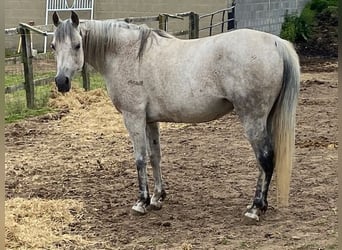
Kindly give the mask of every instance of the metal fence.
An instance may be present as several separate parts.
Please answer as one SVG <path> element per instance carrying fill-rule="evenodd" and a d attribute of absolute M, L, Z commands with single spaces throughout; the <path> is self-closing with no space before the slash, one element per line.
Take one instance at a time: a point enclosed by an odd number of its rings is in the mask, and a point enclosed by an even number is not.
<path fill-rule="evenodd" d="M 216 11 L 212 13 L 206 14 L 199 16 L 199 17 L 201 24 L 208 25 L 203 27 L 199 27 L 199 32 L 208 30 L 208 34 L 207 35 L 211 36 L 214 34 L 218 33 L 222 33 L 236 28 L 235 19 L 235 3 L 234 5 L 228 8 L 223 9 Z M 205 23 L 209 22 L 209 24 Z"/>

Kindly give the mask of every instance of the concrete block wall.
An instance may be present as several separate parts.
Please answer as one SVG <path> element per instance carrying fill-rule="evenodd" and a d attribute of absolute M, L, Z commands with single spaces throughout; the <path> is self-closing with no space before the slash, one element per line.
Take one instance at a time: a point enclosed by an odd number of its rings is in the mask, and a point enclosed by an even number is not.
<path fill-rule="evenodd" d="M 271 33 L 276 35 L 280 34 L 282 24 L 286 13 L 292 14 L 293 13 L 300 13 L 304 7 L 308 0 L 239 0 L 235 1 L 236 5 L 236 20 L 237 28 L 250 28 L 259 30 Z"/>
<path fill-rule="evenodd" d="M 45 20 L 45 6 L 46 0 L 36 0 L 32 1 L 26 0 L 5 0 L 5 28 L 10 28 L 17 27 L 19 22 L 24 22 L 33 21 L 37 24 L 44 24 Z"/>

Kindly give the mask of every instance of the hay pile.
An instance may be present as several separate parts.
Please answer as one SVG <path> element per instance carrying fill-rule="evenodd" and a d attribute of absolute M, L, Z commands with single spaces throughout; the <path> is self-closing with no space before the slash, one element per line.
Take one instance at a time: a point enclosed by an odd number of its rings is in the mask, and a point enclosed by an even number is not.
<path fill-rule="evenodd" d="M 107 94 L 106 90 L 102 89 L 96 89 L 89 91 L 85 91 L 81 88 L 74 87 L 70 92 L 64 94 L 58 93 L 56 89 L 53 90 L 51 94 L 51 98 L 48 105 L 54 109 L 71 111 L 69 115 L 63 118 L 63 124 L 70 128 L 79 127 L 79 124 L 84 124 L 85 126 L 81 128 L 82 133 L 90 134 L 95 131 L 101 126 L 101 130 L 105 129 L 105 132 L 109 134 L 121 134 L 128 135 L 128 134 L 123 122 L 122 115 L 116 110 Z M 185 128 L 194 124 L 174 123 L 161 123 L 161 129 L 174 129 Z"/>
<path fill-rule="evenodd" d="M 85 135 L 92 135 L 101 127 L 102 133 L 112 136 L 115 134 L 127 134 L 121 115 L 114 107 L 105 89 L 97 89 L 86 91 L 80 88 L 73 88 L 70 92 L 63 94 L 57 92 L 53 92 L 49 101 L 49 106 L 55 109 L 62 110 L 67 110 L 69 111 L 68 115 L 64 117 L 60 124 L 61 126 L 65 127 L 65 131 L 70 131 L 70 129 L 77 129 L 78 133 Z"/>
<path fill-rule="evenodd" d="M 31 199 L 15 198 L 5 201 L 5 208 L 6 217 L 5 226 L 5 245 L 6 249 L 58 249 L 62 245 L 67 245 L 69 244 L 75 246 L 87 246 L 90 242 L 85 241 L 81 236 L 71 234 L 71 231 L 68 226 L 82 216 L 83 203 L 73 200 L 53 200 Z"/>
<path fill-rule="evenodd" d="M 107 94 L 105 90 L 100 88 L 86 92 L 84 89 L 77 87 L 73 87 L 71 91 L 64 94 L 57 92 L 57 88 L 53 88 L 51 91 L 50 99 L 47 106 L 57 109 L 65 109 L 72 110 L 83 109 L 93 103 L 108 103 L 109 99 Z"/>

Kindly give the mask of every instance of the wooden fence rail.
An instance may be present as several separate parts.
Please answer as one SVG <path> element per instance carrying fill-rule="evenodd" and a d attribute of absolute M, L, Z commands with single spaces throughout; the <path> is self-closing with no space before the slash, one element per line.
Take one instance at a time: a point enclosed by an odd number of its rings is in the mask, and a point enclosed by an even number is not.
<path fill-rule="evenodd" d="M 25 87 L 25 82 L 22 83 L 17 85 L 11 86 L 9 86 L 5 87 L 5 94 L 7 94 L 15 92 L 19 90 L 27 89 Z M 49 84 L 54 81 L 54 77 L 49 77 L 45 78 L 34 80 L 34 86 L 43 86 Z"/>

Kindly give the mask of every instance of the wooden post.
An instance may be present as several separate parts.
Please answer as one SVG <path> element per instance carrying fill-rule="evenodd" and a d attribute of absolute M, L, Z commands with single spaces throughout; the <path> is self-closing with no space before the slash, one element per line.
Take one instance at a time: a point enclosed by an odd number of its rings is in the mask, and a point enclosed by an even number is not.
<path fill-rule="evenodd" d="M 82 76 L 83 84 L 83 88 L 87 91 L 91 90 L 90 89 L 90 83 L 89 72 L 88 68 L 87 63 L 84 63 L 82 70 Z"/>
<path fill-rule="evenodd" d="M 167 25 L 168 17 L 166 15 L 162 14 L 161 13 L 158 17 L 159 21 L 159 29 L 162 30 L 167 31 Z"/>
<path fill-rule="evenodd" d="M 32 56 L 31 39 L 31 35 L 29 30 L 22 27 L 20 27 L 21 40 L 22 40 L 21 44 L 22 50 L 21 48 L 22 54 L 22 59 L 24 70 L 25 86 L 27 107 L 30 108 L 34 108 L 35 106 L 34 99 L 35 101 L 34 94 L 34 84 L 33 71 Z"/>
<path fill-rule="evenodd" d="M 190 11 L 189 18 L 189 39 L 194 39 L 199 37 L 199 15 L 197 13 L 191 12 Z"/>

